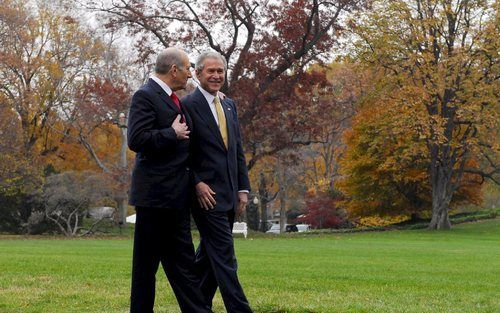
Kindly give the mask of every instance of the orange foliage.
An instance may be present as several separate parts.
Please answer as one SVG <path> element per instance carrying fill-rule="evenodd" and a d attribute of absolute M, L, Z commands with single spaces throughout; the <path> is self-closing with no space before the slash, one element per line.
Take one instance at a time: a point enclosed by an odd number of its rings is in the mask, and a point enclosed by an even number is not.
<path fill-rule="evenodd" d="M 339 160 L 342 178 L 336 185 L 348 198 L 345 203 L 348 212 L 353 216 L 391 215 L 395 216 L 404 214 L 428 212 L 431 208 L 431 188 L 428 171 L 430 164 L 426 143 L 420 132 L 418 121 L 420 116 L 424 111 L 422 101 L 418 93 L 411 94 L 410 90 L 387 89 L 391 92 L 380 92 L 376 98 L 367 98 L 354 119 L 352 129 L 346 132 L 344 139 L 347 146 L 346 152 Z M 464 174 L 461 185 L 453 199 L 452 204 L 467 203 L 478 203 L 480 199 L 480 183 L 474 175 Z M 472 157 L 466 165 L 472 167 L 477 166 L 477 161 Z M 404 93 L 404 101 L 400 100 L 403 96 L 397 93 Z"/>

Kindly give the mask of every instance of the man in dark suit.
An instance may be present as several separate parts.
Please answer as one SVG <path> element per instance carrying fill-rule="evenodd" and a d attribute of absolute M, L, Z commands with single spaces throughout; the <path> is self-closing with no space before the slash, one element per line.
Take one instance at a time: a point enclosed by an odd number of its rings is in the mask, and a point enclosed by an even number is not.
<path fill-rule="evenodd" d="M 190 186 L 188 162 L 189 148 L 189 129 L 191 121 L 174 92 L 186 88 L 187 80 L 191 77 L 189 57 L 182 51 L 175 48 L 168 48 L 159 54 L 155 66 L 155 75 L 134 94 L 129 114 L 128 133 L 128 146 L 137 153 L 130 191 L 130 204 L 136 206 L 136 222 L 135 227 L 130 312 L 153 312 L 155 293 L 155 276 L 160 262 L 161 263 L 182 311 L 188 313 L 211 312 L 207 305 L 199 288 L 199 279 L 194 273 L 194 248 L 190 231 L 190 222 L 188 200 Z"/>
<path fill-rule="evenodd" d="M 235 103 L 229 98 L 222 99 L 219 91 L 223 85 L 227 66 L 225 60 L 220 54 L 213 52 L 204 52 L 196 61 L 196 75 L 201 85 L 192 93 L 183 99 L 183 103 L 192 120 L 191 133 L 191 146 L 192 170 L 196 193 L 196 199 L 192 213 L 200 233 L 201 239 L 196 255 L 196 266 L 201 278 L 201 289 L 207 301 L 210 305 L 218 286 L 228 313 L 245 313 L 252 312 L 237 277 L 237 265 L 233 246 L 232 228 L 235 217 L 242 213 L 246 206 L 250 187 L 245 158 L 243 152 Z"/>

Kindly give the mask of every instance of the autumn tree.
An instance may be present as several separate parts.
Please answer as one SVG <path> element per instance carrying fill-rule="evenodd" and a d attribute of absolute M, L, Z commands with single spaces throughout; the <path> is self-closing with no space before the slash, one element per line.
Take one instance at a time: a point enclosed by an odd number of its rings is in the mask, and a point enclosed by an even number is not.
<path fill-rule="evenodd" d="M 478 179 L 489 178 L 498 182 L 498 143 L 494 140 L 498 126 L 498 115 L 495 106 L 498 102 L 498 49 L 499 39 L 498 2 L 481 0 L 438 1 L 404 0 L 389 1 L 373 1 L 373 10 L 369 14 L 356 16 L 354 29 L 359 39 L 356 44 L 357 55 L 360 61 L 383 72 L 382 79 L 392 91 L 388 100 L 405 107 L 404 113 L 412 118 L 404 118 L 410 123 L 403 126 L 425 141 L 426 155 L 429 160 L 428 173 L 432 206 L 432 218 L 429 229 L 450 229 L 449 212 L 450 204 L 462 184 L 467 173 L 477 175 Z"/>
<path fill-rule="evenodd" d="M 45 1 L 30 2 L 10 0 L 0 10 L 0 20 L 2 49 L 0 53 L 0 95 L 2 99 L 2 105 L 16 113 L 20 121 L 22 144 L 25 153 L 36 162 L 42 156 L 43 162 L 52 164 L 59 168 L 70 166 L 78 167 L 77 162 L 86 165 L 82 154 L 69 138 L 69 128 L 73 127 L 75 108 L 83 108 L 88 103 L 88 99 L 82 100 L 82 94 L 89 94 L 90 89 L 95 88 L 98 93 L 110 92 L 105 96 L 106 100 L 116 100 L 117 89 L 123 92 L 123 81 L 116 78 L 117 87 L 109 87 L 110 81 L 109 51 L 114 51 L 108 45 L 106 48 L 98 36 L 93 37 L 88 30 L 65 10 L 61 3 L 53 5 Z M 87 123 L 86 135 L 93 131 L 103 118 L 109 119 L 109 113 L 100 108 L 101 117 L 95 114 L 85 116 Z M 88 148 L 85 136 L 79 136 L 77 142 Z M 115 105 L 125 106 L 127 99 L 124 95 Z M 107 104 L 111 101 L 101 101 L 97 105 Z M 72 111 L 73 116 L 64 116 L 68 111 Z M 70 159 L 65 163 L 66 158 Z"/>
<path fill-rule="evenodd" d="M 320 192 L 331 192 L 335 189 L 334 182 L 340 176 L 338 160 L 344 153 L 345 145 L 342 139 L 344 133 L 350 129 L 352 117 L 356 114 L 358 104 L 365 94 L 373 88 L 370 71 L 362 68 L 357 64 L 346 59 L 342 61 L 332 63 L 324 67 L 317 67 L 316 70 L 325 72 L 327 83 L 324 87 L 315 89 L 315 101 L 322 103 L 321 119 L 317 120 L 319 130 L 314 143 L 299 150 L 304 176 L 303 182 L 309 190 L 313 189 Z"/>
<path fill-rule="evenodd" d="M 14 0 L 9 0 L 0 9 L 0 93 L 1 105 L 17 116 L 21 151 L 17 151 L 33 166 L 55 168 L 56 171 L 93 169 L 102 171 L 115 178 L 116 199 L 124 216 L 126 209 L 126 194 L 129 171 L 123 156 L 126 152 L 119 121 L 120 115 L 127 112 L 129 91 L 127 81 L 126 65 L 120 65 L 113 39 L 107 41 L 97 32 L 92 31 L 69 10 L 65 1 L 53 2 L 41 0 L 33 2 Z"/>
<path fill-rule="evenodd" d="M 347 198 L 344 202 L 345 207 L 352 218 L 377 215 L 381 216 L 414 215 L 427 214 L 432 205 L 431 188 L 428 171 L 430 164 L 430 159 L 427 152 L 426 142 L 417 129 L 410 127 L 418 113 L 408 114 L 405 102 L 409 101 L 409 95 L 396 95 L 390 88 L 387 95 L 382 91 L 363 100 L 353 121 L 352 128 L 343 135 L 347 147 L 345 152 L 339 160 L 341 178 L 337 181 L 336 186 Z M 475 175 L 464 174 L 461 184 L 453 198 L 451 205 L 463 203 L 478 203 L 480 199 L 480 182 Z M 475 158 L 471 158 L 468 165 L 472 165 L 476 162 Z M 396 101 L 392 100 L 395 96 L 406 100 Z"/>
<path fill-rule="evenodd" d="M 105 78 L 95 77 L 85 82 L 75 95 L 75 105 L 66 107 L 62 111 L 64 122 L 64 128 L 60 130 L 68 140 L 76 141 L 86 150 L 98 169 L 111 178 L 109 182 L 114 181 L 114 197 L 117 203 L 120 217 L 120 226 L 126 226 L 127 204 L 126 204 L 129 181 L 130 164 L 127 162 L 126 121 L 129 103 L 129 91 L 128 84 L 122 80 L 115 77 L 113 81 Z"/>
<path fill-rule="evenodd" d="M 326 85 L 314 87 L 312 100 L 321 112 L 321 119 L 315 119 L 317 130 L 314 142 L 310 145 L 294 149 L 296 164 L 294 179 L 303 186 L 303 192 L 299 195 L 303 199 L 295 214 L 304 215 L 299 221 L 312 224 L 316 227 L 331 227 L 338 226 L 345 218 L 341 200 L 334 184 L 340 175 L 338 159 L 344 153 L 345 147 L 342 137 L 345 131 L 349 129 L 352 118 L 356 112 L 358 102 L 365 92 L 369 91 L 371 84 L 369 73 L 358 65 L 348 60 L 341 60 L 322 67 L 312 66 L 310 70 L 324 73 L 327 81 Z"/>
<path fill-rule="evenodd" d="M 271 215 L 270 210 L 273 206 L 279 213 L 280 223 L 283 227 L 282 232 L 283 232 L 291 209 L 297 210 L 304 205 L 303 201 L 306 190 L 304 183 L 302 169 L 300 165 L 299 155 L 296 150 L 287 149 L 281 151 L 275 155 L 266 157 L 255 166 L 254 170 L 249 173 L 250 179 L 254 184 L 252 194 L 258 201 L 257 206 L 254 210 L 258 211 L 257 217 L 260 222 L 257 229 L 265 233 L 269 228 L 269 222 L 268 217 Z M 247 220 L 249 223 L 254 221 Z M 251 197 L 250 201 L 254 200 Z"/>
<path fill-rule="evenodd" d="M 306 204 L 301 216 L 297 218 L 297 222 L 311 225 L 311 227 L 319 229 L 326 228 L 340 228 L 346 219 L 346 215 L 343 209 L 342 210 L 341 198 L 324 192 L 308 192 L 306 195 Z"/>
<path fill-rule="evenodd" d="M 300 183 L 298 178 L 302 173 L 297 165 L 298 161 L 296 153 L 286 150 L 281 150 L 276 156 L 276 164 L 275 171 L 276 181 L 279 187 L 277 195 L 277 199 L 279 200 L 279 211 L 280 233 L 285 233 L 288 215 L 288 213 L 293 192 L 297 193 L 297 188 L 299 184 L 303 189 L 304 185 Z"/>
<path fill-rule="evenodd" d="M 52 134 L 51 125 L 57 123 L 59 110 L 66 106 L 72 104 L 72 94 L 78 89 L 79 83 L 85 79 L 87 72 L 93 63 L 97 62 L 102 46 L 83 29 L 75 19 L 61 12 L 48 7 L 41 1 L 31 4 L 18 0 L 6 0 L 0 9 L 0 93 L 2 97 L 2 104 L 14 110 L 18 116 L 22 132 L 22 145 L 25 153 L 35 156 L 41 156 L 49 154 L 57 150 L 57 146 L 51 146 L 49 138 Z"/>

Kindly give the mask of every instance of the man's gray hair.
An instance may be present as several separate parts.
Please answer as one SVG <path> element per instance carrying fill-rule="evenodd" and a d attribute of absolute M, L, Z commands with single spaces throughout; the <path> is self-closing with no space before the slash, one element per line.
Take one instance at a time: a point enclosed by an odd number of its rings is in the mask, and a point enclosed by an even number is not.
<path fill-rule="evenodd" d="M 224 66 L 224 70 L 227 71 L 227 62 L 225 58 L 219 53 L 215 51 L 205 51 L 199 55 L 196 61 L 195 68 L 196 70 L 201 71 L 203 70 L 204 66 L 204 61 L 209 58 L 217 59 L 221 60 Z"/>
<path fill-rule="evenodd" d="M 175 47 L 171 47 L 164 50 L 158 55 L 156 61 L 154 71 L 158 74 L 166 74 L 169 72 L 173 65 L 175 65 L 178 67 L 184 67 L 184 57 L 185 53 L 181 50 Z"/>

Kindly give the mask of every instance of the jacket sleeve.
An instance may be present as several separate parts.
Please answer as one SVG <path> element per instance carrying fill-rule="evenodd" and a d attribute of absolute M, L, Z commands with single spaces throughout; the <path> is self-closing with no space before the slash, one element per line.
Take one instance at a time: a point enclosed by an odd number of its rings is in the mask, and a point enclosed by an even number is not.
<path fill-rule="evenodd" d="M 231 101 L 234 111 L 236 115 L 236 137 L 237 149 L 236 153 L 237 159 L 237 167 L 238 173 L 237 171 L 238 183 L 238 190 L 246 190 L 250 191 L 250 184 L 248 175 L 248 171 L 246 163 L 246 160 L 243 149 L 241 137 L 240 128 L 237 115 L 237 111 L 235 103 Z"/>
<path fill-rule="evenodd" d="M 169 148 L 175 146 L 177 139 L 174 128 L 170 127 L 161 129 L 155 129 L 156 111 L 155 113 L 154 107 L 146 91 L 140 90 L 133 95 L 131 106 L 129 113 L 127 138 L 129 147 L 132 151 L 145 153 L 161 149 Z"/>

